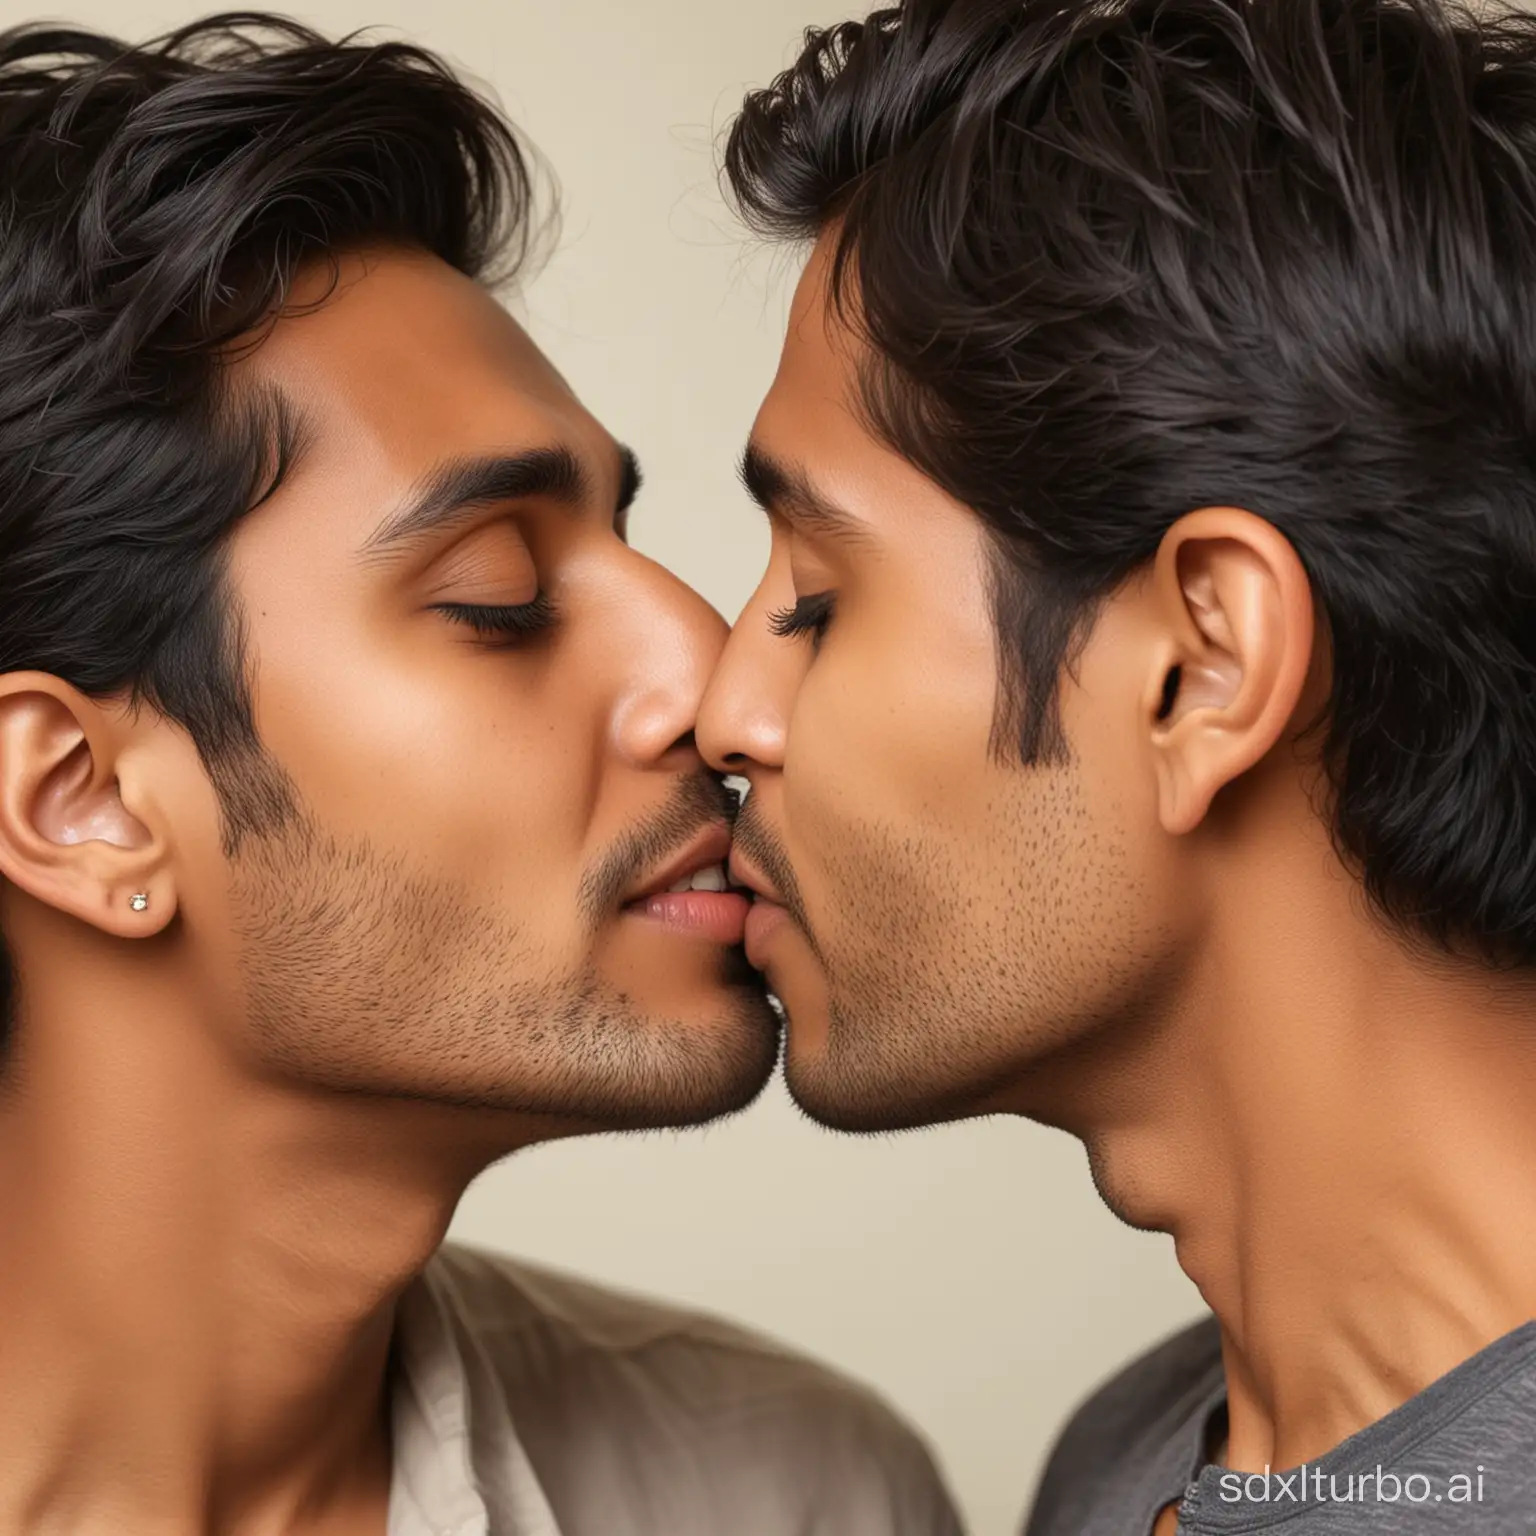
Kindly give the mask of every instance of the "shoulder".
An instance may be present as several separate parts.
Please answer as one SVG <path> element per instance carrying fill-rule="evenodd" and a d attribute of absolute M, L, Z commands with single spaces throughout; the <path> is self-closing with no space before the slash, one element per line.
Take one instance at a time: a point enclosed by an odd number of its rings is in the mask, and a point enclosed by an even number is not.
<path fill-rule="evenodd" d="M 518 1260 L 451 1245 L 439 1251 L 426 1277 L 493 1381 L 557 1506 L 563 1501 L 562 1528 L 595 1529 L 614 1514 L 646 1502 L 671 1508 L 655 1529 L 705 1530 L 714 1518 L 741 1532 L 790 1530 L 841 1536 L 950 1536 L 960 1528 L 929 1451 L 917 1434 L 872 1390 L 756 1332 L 703 1312 L 664 1303 Z M 600 1510 L 606 1490 L 612 1490 L 614 1512 Z M 762 1512 L 745 1525 L 743 1510 Z"/>
<path fill-rule="evenodd" d="M 1084 1529 L 1089 1505 L 1104 1498 L 1110 1482 L 1131 1477 L 1154 1461 L 1207 1404 L 1223 1380 L 1219 1325 L 1209 1316 L 1157 1344 L 1096 1389 L 1072 1415 L 1050 1454 L 1028 1526 L 1029 1536 Z"/>

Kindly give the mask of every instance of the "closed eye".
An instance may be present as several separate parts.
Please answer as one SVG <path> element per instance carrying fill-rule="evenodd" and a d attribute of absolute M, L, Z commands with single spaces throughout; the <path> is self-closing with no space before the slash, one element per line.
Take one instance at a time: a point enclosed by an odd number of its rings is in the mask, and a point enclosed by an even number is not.
<path fill-rule="evenodd" d="M 467 625 L 481 635 L 502 637 L 502 644 L 510 645 L 548 631 L 558 621 L 558 613 L 553 602 L 546 594 L 541 593 L 531 602 L 513 605 L 494 605 L 447 603 L 433 605 L 433 611 L 440 612 L 455 622 Z"/>
<path fill-rule="evenodd" d="M 812 635 L 813 643 L 818 645 L 829 627 L 835 608 L 835 593 L 828 591 L 799 598 L 791 607 L 773 611 L 768 618 L 770 632 L 782 638 L 790 638 L 806 634 Z"/>

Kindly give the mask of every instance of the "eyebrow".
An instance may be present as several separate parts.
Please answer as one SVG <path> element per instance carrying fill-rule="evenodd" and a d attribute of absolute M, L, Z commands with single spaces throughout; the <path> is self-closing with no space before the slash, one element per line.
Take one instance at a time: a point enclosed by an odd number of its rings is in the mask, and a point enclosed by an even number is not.
<path fill-rule="evenodd" d="M 414 545 L 461 523 L 479 509 L 496 503 L 541 498 L 576 512 L 589 502 L 590 478 L 572 449 L 562 446 L 531 449 L 517 454 L 490 455 L 452 460 L 434 469 L 419 485 L 404 506 L 385 519 L 361 545 L 360 554 L 370 556 Z M 615 519 L 628 511 L 639 491 L 643 479 L 636 455 L 628 447 L 618 445 L 619 491 L 614 511 Z"/>
<path fill-rule="evenodd" d="M 850 543 L 868 544 L 873 541 L 868 525 L 821 494 L 801 467 L 787 464 L 773 457 L 754 442 L 748 442 L 738 469 L 739 479 L 750 496 L 765 512 L 809 533 Z"/>

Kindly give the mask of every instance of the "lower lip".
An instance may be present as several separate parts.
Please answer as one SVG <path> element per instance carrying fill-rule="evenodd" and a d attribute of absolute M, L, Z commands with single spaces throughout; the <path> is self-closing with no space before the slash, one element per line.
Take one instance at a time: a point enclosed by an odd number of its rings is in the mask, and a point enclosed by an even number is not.
<path fill-rule="evenodd" d="M 767 949 L 773 938 L 790 920 L 788 910 L 781 905 L 758 896 L 753 901 L 745 920 L 744 929 L 745 950 L 750 963 L 759 970 L 765 969 Z"/>
<path fill-rule="evenodd" d="M 741 945 L 751 904 L 747 898 L 735 893 L 688 891 L 652 895 L 626 905 L 625 911 L 676 933 L 724 945 Z"/>

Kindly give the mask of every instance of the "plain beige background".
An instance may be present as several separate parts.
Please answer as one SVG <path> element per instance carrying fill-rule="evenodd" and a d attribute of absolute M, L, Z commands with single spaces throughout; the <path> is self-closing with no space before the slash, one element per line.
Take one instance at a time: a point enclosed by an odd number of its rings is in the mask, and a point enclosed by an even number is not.
<path fill-rule="evenodd" d="M 747 1116 L 703 1133 L 596 1139 L 532 1151 L 493 1170 L 469 1194 L 455 1235 L 737 1316 L 871 1380 L 930 1437 L 976 1536 L 1014 1532 L 1056 1428 L 1079 1397 L 1119 1362 L 1201 1310 L 1165 1239 L 1122 1229 L 1096 1200 L 1077 1144 L 1026 1123 L 990 1122 L 883 1139 L 837 1138 L 802 1121 L 777 1084 Z M 798 257 L 755 250 L 743 240 L 715 192 L 713 144 L 748 84 L 763 83 L 792 56 L 801 29 L 849 14 L 822 0 L 302 0 L 287 9 L 331 32 L 373 24 L 430 45 L 488 85 L 545 155 L 564 189 L 564 239 L 516 309 L 589 406 L 642 456 L 648 481 L 633 522 L 634 543 L 674 568 L 732 618 L 755 584 L 767 533 L 734 481 L 733 465 L 771 372 Z M 24 0 L 0 0 L 0 21 L 69 18 L 135 38 L 216 8 L 193 0 L 74 0 L 40 11 Z"/>

